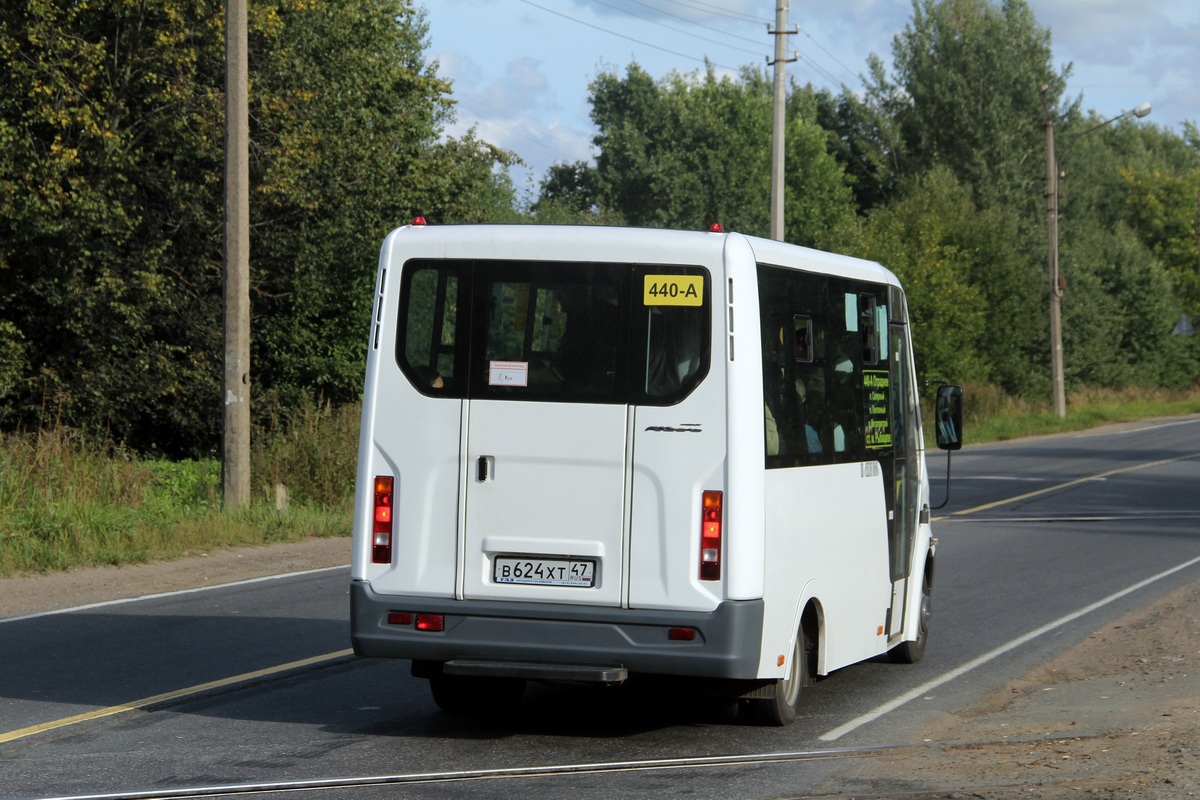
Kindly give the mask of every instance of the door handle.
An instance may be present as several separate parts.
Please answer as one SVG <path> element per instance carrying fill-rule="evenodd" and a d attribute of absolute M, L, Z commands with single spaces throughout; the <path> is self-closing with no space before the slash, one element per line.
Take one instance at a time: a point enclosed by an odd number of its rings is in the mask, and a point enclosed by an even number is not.
<path fill-rule="evenodd" d="M 492 456 L 480 456 L 477 461 L 477 482 L 485 482 L 489 480 L 494 480 L 495 472 L 495 458 Z"/>

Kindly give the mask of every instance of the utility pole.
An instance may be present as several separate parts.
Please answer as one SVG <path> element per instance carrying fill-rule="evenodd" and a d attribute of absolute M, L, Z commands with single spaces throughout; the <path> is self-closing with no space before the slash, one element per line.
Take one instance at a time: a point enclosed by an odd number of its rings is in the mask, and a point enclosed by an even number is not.
<path fill-rule="evenodd" d="M 786 93 L 785 64 L 796 59 L 786 59 L 786 36 L 797 33 L 799 29 L 787 30 L 787 16 L 790 0 L 776 0 L 775 29 L 767 31 L 775 37 L 774 60 L 768 59 L 768 63 L 774 66 L 774 87 L 771 166 L 770 226 L 770 238 L 779 241 L 784 240 L 784 188 L 785 154 Z"/>
<path fill-rule="evenodd" d="M 1043 96 L 1047 159 L 1047 186 L 1046 191 L 1047 207 L 1049 295 L 1049 311 L 1053 412 L 1060 418 L 1066 417 L 1066 407 L 1061 312 L 1062 285 L 1059 275 L 1058 240 L 1058 168 L 1054 136 L 1054 119 L 1048 108 L 1047 90 L 1043 89 Z"/>
<path fill-rule="evenodd" d="M 225 508 L 241 507 L 250 501 L 250 491 L 249 274 L 248 61 L 247 0 L 226 0 L 226 82 L 224 312 L 224 364 L 223 393 L 224 415 L 222 458 L 222 497 Z"/>

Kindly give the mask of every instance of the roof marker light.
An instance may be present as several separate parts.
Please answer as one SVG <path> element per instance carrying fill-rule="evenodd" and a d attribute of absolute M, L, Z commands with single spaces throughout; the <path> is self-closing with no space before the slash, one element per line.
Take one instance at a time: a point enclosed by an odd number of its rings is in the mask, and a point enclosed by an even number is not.
<path fill-rule="evenodd" d="M 426 226 L 427 224 L 426 218 L 422 216 L 418 216 L 413 219 L 412 226 Z"/>
<path fill-rule="evenodd" d="M 708 231 L 714 233 L 721 233 L 725 232 L 723 225 L 719 222 L 715 222 L 710 225 Z"/>

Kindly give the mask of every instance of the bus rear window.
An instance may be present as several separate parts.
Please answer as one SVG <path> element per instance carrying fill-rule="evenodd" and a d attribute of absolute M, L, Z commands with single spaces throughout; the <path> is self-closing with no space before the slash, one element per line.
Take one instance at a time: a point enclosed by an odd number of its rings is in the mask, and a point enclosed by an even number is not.
<path fill-rule="evenodd" d="M 413 385 L 426 394 L 476 399 L 629 404 L 670 405 L 684 399 L 707 374 L 710 354 L 711 292 L 708 271 L 697 267 L 564 262 L 473 261 L 421 261 L 409 261 L 402 280 L 400 337 L 396 351 L 398 363 Z"/>

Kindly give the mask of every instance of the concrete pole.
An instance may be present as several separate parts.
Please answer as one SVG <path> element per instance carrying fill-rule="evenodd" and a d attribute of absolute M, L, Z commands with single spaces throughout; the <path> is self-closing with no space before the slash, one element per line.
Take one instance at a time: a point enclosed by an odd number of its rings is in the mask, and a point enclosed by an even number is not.
<path fill-rule="evenodd" d="M 1048 106 L 1048 99 L 1043 89 L 1044 125 L 1046 134 L 1047 184 L 1046 190 L 1049 294 L 1049 314 L 1052 384 L 1052 398 L 1054 413 L 1060 418 L 1066 418 L 1066 408 L 1061 310 L 1062 285 L 1059 272 L 1058 227 L 1059 167 L 1056 153 L 1054 121 Z"/>
<path fill-rule="evenodd" d="M 226 78 L 224 332 L 224 364 L 223 393 L 224 415 L 222 459 L 222 497 L 225 508 L 241 507 L 250 501 L 250 429 L 249 336 L 250 332 L 249 275 L 248 62 L 247 0 L 226 0 Z"/>
<path fill-rule="evenodd" d="M 785 154 L 786 92 L 785 66 L 788 60 L 786 56 L 786 36 L 796 31 L 787 31 L 787 14 L 790 0 L 777 0 L 776 8 L 775 29 L 769 32 L 775 36 L 774 58 L 772 62 L 774 70 L 774 88 L 771 163 L 770 214 L 770 238 L 780 241 L 784 240 L 784 188 Z"/>

